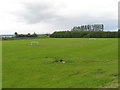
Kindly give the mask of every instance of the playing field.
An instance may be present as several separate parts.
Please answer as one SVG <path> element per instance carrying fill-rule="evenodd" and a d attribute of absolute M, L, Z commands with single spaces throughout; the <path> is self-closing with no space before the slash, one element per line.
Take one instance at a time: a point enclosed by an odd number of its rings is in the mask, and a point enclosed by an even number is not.
<path fill-rule="evenodd" d="M 108 38 L 110 39 L 102 38 L 93 39 L 83 38 L 48 38 L 46 39 L 40 39 L 18 40 L 9 40 L 3 41 L 3 88 L 95 88 L 108 87 L 112 85 L 112 87 L 116 87 L 118 74 L 118 39 L 116 38 Z M 39 42 L 39 44 L 31 45 L 31 42 Z M 55 62 L 61 60 L 65 61 L 65 63 L 59 62 Z M 114 85 L 113 81 L 116 81 L 115 85 Z"/>

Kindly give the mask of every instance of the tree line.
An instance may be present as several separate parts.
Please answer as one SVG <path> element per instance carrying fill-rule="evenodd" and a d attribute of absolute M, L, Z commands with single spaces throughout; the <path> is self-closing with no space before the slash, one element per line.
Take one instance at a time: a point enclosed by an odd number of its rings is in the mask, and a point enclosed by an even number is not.
<path fill-rule="evenodd" d="M 118 29 L 118 38 L 120 38 L 120 29 Z"/>
<path fill-rule="evenodd" d="M 104 29 L 104 25 L 102 24 L 95 24 L 91 25 L 84 25 L 73 27 L 72 31 L 103 31 Z"/>
<path fill-rule="evenodd" d="M 57 31 L 59 32 L 55 32 L 49 36 L 52 38 L 118 38 L 118 32 L 102 31 Z M 120 34 L 120 29 L 119 32 Z"/>
<path fill-rule="evenodd" d="M 37 37 L 39 36 L 35 33 L 31 34 L 30 33 L 26 34 L 19 34 L 16 32 L 14 33 L 16 38 L 23 37 Z"/>

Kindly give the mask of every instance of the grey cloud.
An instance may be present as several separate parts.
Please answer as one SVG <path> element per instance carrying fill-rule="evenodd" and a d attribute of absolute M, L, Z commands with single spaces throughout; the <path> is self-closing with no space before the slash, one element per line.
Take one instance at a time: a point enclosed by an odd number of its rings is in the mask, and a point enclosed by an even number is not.
<path fill-rule="evenodd" d="M 120 28 L 120 0 L 118 3 L 118 28 Z"/>
<path fill-rule="evenodd" d="M 25 13 L 24 13 L 20 16 L 23 17 L 25 22 L 30 24 L 34 24 L 42 22 L 48 22 L 53 24 L 60 27 L 56 27 L 56 29 L 67 30 L 67 29 L 69 30 L 73 28 L 71 27 L 78 26 L 84 24 L 88 24 L 101 23 L 105 25 L 105 29 L 108 30 L 112 30 L 117 29 L 117 21 L 113 19 L 108 15 L 109 16 L 104 16 L 97 18 L 99 17 L 88 16 L 90 15 L 84 15 L 84 13 L 78 17 L 68 17 L 60 16 L 56 14 L 57 10 L 58 9 L 54 7 L 50 4 L 38 3 L 28 3 L 23 5 L 25 5 L 25 11 L 26 9 Z"/>
<path fill-rule="evenodd" d="M 55 13 L 55 12 L 52 6 L 50 5 L 49 5 L 42 3 L 38 3 L 28 4 L 29 3 L 25 4 L 25 13 L 22 13 L 21 17 L 23 17 L 25 21 L 25 22 L 30 23 L 32 24 L 41 22 L 45 21 L 49 21 L 49 20 L 54 18 L 56 16 Z"/>
<path fill-rule="evenodd" d="M 57 18 L 57 22 L 56 20 L 55 24 L 62 26 L 58 28 L 61 29 L 69 29 L 69 30 L 73 28 L 71 27 L 78 26 L 79 26 L 83 24 L 104 24 L 105 28 L 105 30 L 116 30 L 118 26 L 117 25 L 117 20 L 110 18 L 108 17 L 110 16 L 105 16 L 101 17 L 97 18 L 99 17 L 88 16 L 90 15 L 84 15 L 84 16 L 69 18 L 65 17 L 61 17 Z"/>

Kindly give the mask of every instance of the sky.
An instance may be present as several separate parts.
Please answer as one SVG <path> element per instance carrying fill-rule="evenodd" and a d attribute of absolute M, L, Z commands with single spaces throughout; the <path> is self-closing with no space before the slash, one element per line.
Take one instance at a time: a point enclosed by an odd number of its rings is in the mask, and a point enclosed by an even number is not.
<path fill-rule="evenodd" d="M 19 34 L 33 33 L 35 32 L 39 34 L 52 33 L 55 31 L 61 31 L 70 30 L 75 26 L 85 25 L 92 24 L 104 24 L 105 29 L 103 30 L 110 31 L 117 30 L 118 26 L 118 1 L 120 0 L 1 0 L 0 3 L 0 34 L 13 34 L 16 32 Z"/>

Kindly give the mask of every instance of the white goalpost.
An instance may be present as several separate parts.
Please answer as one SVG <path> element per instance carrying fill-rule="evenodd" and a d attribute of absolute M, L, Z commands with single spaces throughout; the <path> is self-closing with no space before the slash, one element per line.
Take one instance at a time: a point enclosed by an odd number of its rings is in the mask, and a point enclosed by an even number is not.
<path fill-rule="evenodd" d="M 33 46 L 38 46 L 39 44 L 39 42 L 38 41 L 34 41 L 30 43 L 32 47 Z"/>
<path fill-rule="evenodd" d="M 89 38 L 89 40 L 96 40 L 96 38 Z"/>

